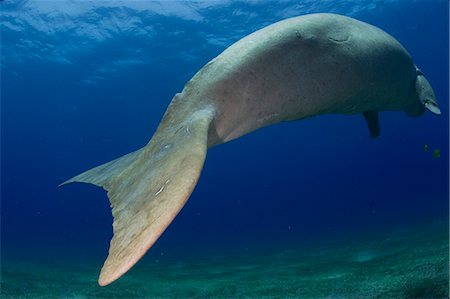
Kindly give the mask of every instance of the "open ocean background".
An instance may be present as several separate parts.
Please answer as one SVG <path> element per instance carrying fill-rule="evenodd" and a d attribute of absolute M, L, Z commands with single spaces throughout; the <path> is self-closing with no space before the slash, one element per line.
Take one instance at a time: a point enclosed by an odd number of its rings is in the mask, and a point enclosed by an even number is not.
<path fill-rule="evenodd" d="M 365 297 L 448 297 L 449 143 L 449 6 L 448 0 L 354 1 L 227 1 L 1 1 L 1 298 L 184 297 L 327 297 L 332 298 Z M 279 20 L 312 12 L 332 12 L 347 15 L 380 27 L 402 43 L 433 86 L 442 114 L 439 118 L 429 112 L 418 118 L 410 118 L 400 111 L 380 113 L 381 136 L 371 139 L 363 116 L 328 115 L 264 128 L 232 142 L 210 149 L 199 183 L 182 211 L 144 258 L 120 280 L 105 288 L 97 286 L 97 276 L 107 254 L 112 232 L 112 217 L 105 191 L 92 185 L 76 184 L 58 188 L 58 184 L 81 172 L 142 147 L 150 139 L 171 99 L 200 68 L 230 45 L 250 33 Z M 403 259 L 416 262 L 404 268 Z M 422 277 L 403 276 L 415 271 Z"/>

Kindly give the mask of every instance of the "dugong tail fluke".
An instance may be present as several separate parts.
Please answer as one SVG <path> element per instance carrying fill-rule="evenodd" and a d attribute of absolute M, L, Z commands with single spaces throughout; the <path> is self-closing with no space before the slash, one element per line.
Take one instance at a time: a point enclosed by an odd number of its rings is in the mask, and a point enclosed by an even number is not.
<path fill-rule="evenodd" d="M 149 249 L 175 217 L 188 199 L 196 184 L 206 156 L 208 128 L 213 116 L 213 110 L 206 108 L 198 111 L 189 118 L 183 117 L 179 114 L 173 114 L 172 110 L 178 105 L 175 99 L 169 108 L 156 132 L 150 142 L 143 148 L 78 175 L 62 184 L 77 182 L 91 183 L 104 188 L 107 192 L 111 205 L 113 217 L 113 237 L 110 244 L 109 254 L 100 273 L 99 284 L 103 286 L 108 284 L 115 280 L 130 269 L 145 253 Z"/>

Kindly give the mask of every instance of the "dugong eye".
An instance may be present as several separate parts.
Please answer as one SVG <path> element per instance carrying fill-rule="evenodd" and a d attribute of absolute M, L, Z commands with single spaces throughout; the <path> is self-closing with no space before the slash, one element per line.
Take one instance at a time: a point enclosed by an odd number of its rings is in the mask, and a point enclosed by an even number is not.
<path fill-rule="evenodd" d="M 424 74 L 416 65 L 416 72 L 417 76 L 421 76 L 420 75 L 424 76 Z"/>

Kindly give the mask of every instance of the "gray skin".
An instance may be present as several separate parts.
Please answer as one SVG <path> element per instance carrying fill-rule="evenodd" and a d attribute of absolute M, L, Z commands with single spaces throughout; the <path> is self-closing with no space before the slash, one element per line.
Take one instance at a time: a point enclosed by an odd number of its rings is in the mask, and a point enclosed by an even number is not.
<path fill-rule="evenodd" d="M 261 127 L 287 120 L 297 120 L 323 114 L 352 114 L 375 111 L 390 110 L 403 110 L 412 116 L 422 115 L 424 108 L 415 85 L 418 72 L 409 54 L 398 41 L 377 27 L 344 16 L 331 14 L 312 14 L 281 21 L 249 35 L 231 46 L 201 69 L 186 85 L 183 91 L 174 99 L 188 102 L 189 106 L 203 107 L 211 104 L 214 108 L 215 114 L 208 138 L 209 146 L 229 141 Z M 419 88 L 428 91 L 427 101 L 437 107 L 433 91 L 422 74 Z"/>
<path fill-rule="evenodd" d="M 403 110 L 413 116 L 422 115 L 425 106 L 434 113 L 440 114 L 432 88 L 421 72 L 416 68 L 409 54 L 396 40 L 378 28 L 347 17 L 330 14 L 313 14 L 285 20 L 262 29 L 238 41 L 200 70 L 186 85 L 182 92 L 175 95 L 153 137 L 144 148 L 87 171 L 63 183 L 82 182 L 94 184 L 107 190 L 112 209 L 114 235 L 111 241 L 108 257 L 100 273 L 99 285 L 106 285 L 117 279 L 132 267 L 156 241 L 182 208 L 196 185 L 206 156 L 207 148 L 232 140 L 259 128 L 283 121 L 297 120 L 328 113 L 341 114 L 354 114 L 361 113 L 366 117 L 372 137 L 379 135 L 378 110 Z"/>

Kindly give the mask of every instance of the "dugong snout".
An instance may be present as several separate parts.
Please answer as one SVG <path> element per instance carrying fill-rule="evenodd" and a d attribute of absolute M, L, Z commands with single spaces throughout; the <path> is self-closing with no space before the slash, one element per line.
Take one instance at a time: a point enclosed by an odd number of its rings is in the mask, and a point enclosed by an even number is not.
<path fill-rule="evenodd" d="M 416 93 L 417 93 L 420 103 L 421 103 L 425 106 L 424 107 L 431 111 L 433 113 L 441 116 L 441 112 L 438 106 L 434 92 L 431 86 L 428 81 L 420 70 L 419 69 L 415 84 Z"/>
<path fill-rule="evenodd" d="M 405 112 L 410 116 L 414 117 L 421 116 L 425 112 L 425 108 L 437 115 L 441 115 L 441 112 L 438 106 L 436 98 L 433 89 L 421 70 L 416 66 L 416 71 L 417 75 L 415 81 L 413 89 L 413 96 L 416 100 L 411 104 L 405 107 Z"/>

